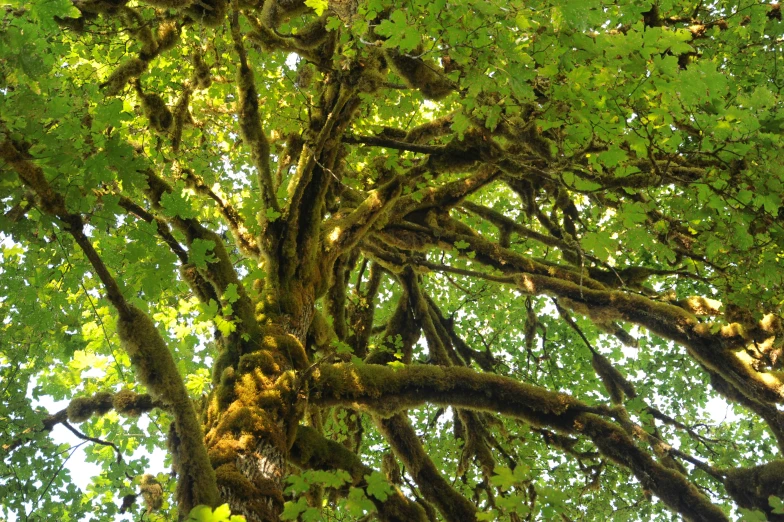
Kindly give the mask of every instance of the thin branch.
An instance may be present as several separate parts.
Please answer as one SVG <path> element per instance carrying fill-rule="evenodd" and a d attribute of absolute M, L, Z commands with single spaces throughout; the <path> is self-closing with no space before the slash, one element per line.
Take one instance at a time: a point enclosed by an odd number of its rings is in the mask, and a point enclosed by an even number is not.
<path fill-rule="evenodd" d="M 403 141 L 387 138 L 375 136 L 361 136 L 349 135 L 342 138 L 343 142 L 351 144 L 360 144 L 387 148 L 425 154 L 441 154 L 446 151 L 446 147 L 439 145 L 426 145 L 410 143 Z"/>
<path fill-rule="evenodd" d="M 112 448 L 116 454 L 116 463 L 123 463 L 122 453 L 116 444 L 95 437 L 89 436 L 81 432 L 66 421 L 62 421 L 62 425 L 70 431 L 77 437 L 82 440 L 92 442 L 96 444 L 107 446 Z"/>

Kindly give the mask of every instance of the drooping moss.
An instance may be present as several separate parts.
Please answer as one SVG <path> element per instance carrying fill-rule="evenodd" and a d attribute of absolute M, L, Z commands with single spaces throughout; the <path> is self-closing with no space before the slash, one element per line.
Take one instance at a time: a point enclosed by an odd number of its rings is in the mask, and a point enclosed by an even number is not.
<path fill-rule="evenodd" d="M 228 0 L 201 0 L 190 4 L 186 11 L 189 16 L 197 22 L 209 27 L 216 27 L 224 22 L 228 8 Z"/>
<path fill-rule="evenodd" d="M 431 60 L 419 57 L 422 53 L 422 49 L 418 48 L 410 55 L 404 54 L 396 49 L 387 49 L 386 54 L 388 62 L 408 85 L 419 90 L 425 98 L 433 100 L 441 100 L 453 91 L 454 87 L 440 66 Z"/>
<path fill-rule="evenodd" d="M 199 89 L 208 89 L 212 83 L 212 77 L 210 67 L 205 62 L 202 53 L 197 51 L 192 55 L 192 61 L 194 68 L 194 86 Z"/>
<path fill-rule="evenodd" d="M 174 121 L 174 117 L 162 97 L 155 93 L 144 93 L 138 81 L 135 84 L 137 93 L 140 98 L 143 110 L 149 121 L 151 129 L 160 134 L 166 133 L 171 127 Z"/>
<path fill-rule="evenodd" d="M 153 475 L 146 474 L 141 477 L 140 487 L 141 493 L 147 508 L 147 513 L 158 510 L 162 507 L 163 501 L 163 490 L 161 484 Z"/>
<path fill-rule="evenodd" d="M 159 54 L 173 48 L 179 40 L 179 31 L 177 25 L 171 22 L 166 22 L 159 25 L 156 37 L 157 43 L 156 54 Z"/>
<path fill-rule="evenodd" d="M 170 132 L 172 148 L 174 151 L 178 151 L 181 143 L 183 130 L 186 124 L 193 124 L 193 119 L 189 109 L 190 93 L 190 88 L 185 87 L 183 90 L 173 112 L 173 125 Z"/>
<path fill-rule="evenodd" d="M 157 45 L 149 24 L 144 19 L 138 10 L 131 7 L 123 7 L 120 12 L 130 33 L 134 36 L 136 40 L 141 46 L 140 58 L 148 60 L 154 56 Z"/>
<path fill-rule="evenodd" d="M 138 58 L 130 58 L 118 66 L 101 86 L 104 88 L 107 95 L 112 96 L 118 95 L 125 87 L 132 80 L 139 77 L 148 68 L 148 62 Z"/>

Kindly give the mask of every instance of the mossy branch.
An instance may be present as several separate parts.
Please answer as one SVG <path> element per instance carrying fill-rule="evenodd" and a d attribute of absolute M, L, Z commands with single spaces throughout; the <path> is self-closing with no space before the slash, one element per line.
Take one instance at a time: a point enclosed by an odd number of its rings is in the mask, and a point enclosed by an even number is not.
<path fill-rule="evenodd" d="M 7 138 L 0 143 L 0 157 L 8 163 L 17 173 L 22 181 L 36 196 L 39 208 L 44 212 L 51 215 L 59 220 L 65 230 L 69 232 L 83 251 L 102 283 L 107 294 L 107 298 L 118 311 L 121 317 L 127 317 L 130 311 L 129 306 L 118 284 L 83 231 L 84 222 L 80 215 L 68 212 L 64 197 L 53 189 L 47 180 L 42 169 L 34 163 L 32 157 L 19 151 L 16 144 Z"/>
<path fill-rule="evenodd" d="M 741 405 L 758 415 L 764 420 L 776 440 L 779 451 L 784 452 L 784 412 L 780 411 L 775 405 L 763 403 L 752 399 L 739 391 L 736 387 L 732 385 L 722 376 L 717 373 L 709 370 L 710 382 L 713 388 L 719 393 L 731 401 Z"/>
<path fill-rule="evenodd" d="M 157 226 L 157 233 L 165 243 L 177 257 L 183 265 L 188 263 L 188 256 L 187 252 L 179 243 L 170 232 L 169 226 L 165 221 L 149 212 L 128 197 L 120 194 L 118 204 L 127 211 L 148 223 L 155 223 Z"/>
<path fill-rule="evenodd" d="M 197 192 L 207 197 L 215 202 L 220 212 L 232 233 L 239 248 L 244 254 L 254 259 L 259 259 L 261 255 L 260 249 L 256 240 L 249 232 L 242 217 L 230 202 L 225 200 L 208 187 L 202 178 L 193 172 L 188 171 L 184 177 L 186 184 Z"/>
<path fill-rule="evenodd" d="M 333 136 L 333 130 L 349 100 L 354 96 L 354 90 L 346 86 L 328 85 L 324 102 L 332 104 L 329 113 L 313 143 L 304 142 L 298 166 L 288 185 L 289 201 L 286 210 L 286 221 L 289 227 L 282 245 L 288 269 L 287 277 L 292 276 L 303 259 L 308 260 L 316 253 L 310 251 L 304 252 L 298 251 L 308 243 L 310 248 L 319 248 L 319 242 L 314 240 L 318 234 L 321 223 L 319 219 L 310 219 L 314 212 L 320 212 L 326 193 L 326 183 L 319 179 L 320 185 L 315 191 L 312 185 L 314 168 L 318 165 L 318 160 L 326 144 Z M 321 172 L 321 176 L 330 176 L 328 172 Z M 330 99 L 329 92 L 334 93 L 334 99 Z"/>
<path fill-rule="evenodd" d="M 421 324 L 413 315 L 409 292 L 406 286 L 403 286 L 403 290 L 397 304 L 394 312 L 383 332 L 377 347 L 369 353 L 365 360 L 369 364 L 378 364 L 382 365 L 397 360 L 396 352 L 400 351 L 400 361 L 406 364 L 410 364 L 413 356 L 413 348 L 420 336 Z M 400 343 L 396 346 L 398 335 Z"/>
<path fill-rule="evenodd" d="M 434 323 L 425 295 L 419 285 L 416 274 L 410 266 L 403 269 L 401 276 L 401 280 L 406 288 L 416 319 L 422 326 L 422 330 L 426 338 L 429 354 L 429 361 L 433 364 L 445 366 L 450 366 L 455 363 L 457 358 L 453 350 L 447 350 L 447 344 L 440 334 Z"/>
<path fill-rule="evenodd" d="M 747 341 L 733 324 L 722 327 L 717 333 L 711 333 L 711 325 L 697 322 L 696 317 L 677 306 L 656 302 L 645 297 L 616 290 L 602 290 L 585 288 L 576 283 L 549 276 L 522 273 L 518 278 L 518 287 L 524 292 L 531 295 L 544 294 L 560 298 L 560 303 L 580 313 L 596 319 L 599 314 L 602 322 L 617 319 L 627 321 L 645 327 L 655 334 L 674 341 L 686 347 L 691 355 L 704 367 L 719 374 L 750 399 L 763 403 L 775 403 L 784 402 L 784 385 L 775 375 L 757 371 L 733 351 L 745 347 Z"/>
<path fill-rule="evenodd" d="M 377 136 L 355 136 L 349 135 L 342 138 L 343 142 L 351 144 L 361 144 L 371 146 L 379 147 L 425 154 L 440 154 L 446 152 L 446 147 L 441 145 L 425 145 L 407 142 L 394 139 Z"/>
<path fill-rule="evenodd" d="M 592 365 L 597 375 L 601 380 L 612 400 L 617 405 L 623 404 L 624 394 L 630 398 L 635 398 L 637 393 L 634 387 L 606 357 L 596 351 L 580 328 L 574 320 L 562 306 L 558 303 L 557 299 L 553 299 L 556 308 L 563 319 L 578 335 L 583 341 L 590 351 L 592 355 Z"/>
<path fill-rule="evenodd" d="M 223 240 L 219 235 L 200 224 L 197 220 L 190 218 L 171 217 L 168 221 L 185 235 L 187 243 L 190 247 L 195 239 L 214 242 L 213 252 L 217 261 L 208 264 L 206 269 L 201 271 L 202 277 L 210 282 L 217 296 L 221 297 L 231 284 L 235 285 L 239 296 L 233 307 L 236 317 L 242 321 L 241 328 L 251 336 L 258 336 L 259 328 L 255 314 L 255 307 L 238 276 L 226 249 Z M 162 212 L 161 199 L 164 194 L 173 192 L 173 188 L 151 170 L 146 170 L 148 184 L 147 195 L 154 209 Z M 205 293 L 195 288 L 194 290 L 203 294 Z"/>
<path fill-rule="evenodd" d="M 199 421 L 174 359 L 165 342 L 152 321 L 145 313 L 126 301 L 113 277 L 83 231 L 83 221 L 79 215 L 67 213 L 64 198 L 50 186 L 40 167 L 21 155 L 11 142 L 7 140 L 0 143 L 0 156 L 12 165 L 24 183 L 38 195 L 41 208 L 59 219 L 83 251 L 104 285 L 109 300 L 118 311 L 117 332 L 122 344 L 136 370 L 139 381 L 147 387 L 153 398 L 168 406 L 174 415 L 178 431 L 184 439 L 183 449 L 189 456 L 183 468 L 183 476 L 178 483 L 178 505 L 186 512 L 198 504 L 217 506 L 219 497 L 212 467 L 207 456 Z M 104 400 L 98 407 L 104 408 Z"/>
<path fill-rule="evenodd" d="M 348 278 L 356 260 L 356 256 L 349 253 L 345 253 L 339 257 L 333 265 L 332 270 L 332 284 L 328 290 L 326 306 L 329 314 L 333 320 L 333 326 L 337 339 L 341 341 L 345 340 L 348 334 L 347 329 L 346 309 Z"/>
<path fill-rule="evenodd" d="M 456 331 L 454 321 L 450 318 L 445 317 L 441 310 L 430 296 L 426 294 L 426 298 L 437 327 L 441 329 L 450 340 L 456 351 L 465 361 L 466 365 L 470 365 L 471 361 L 475 361 L 483 371 L 493 371 L 497 363 L 488 346 L 487 351 L 481 352 L 470 347 Z"/>
<path fill-rule="evenodd" d="M 739 506 L 749 509 L 759 509 L 766 513 L 768 521 L 784 521 L 784 516 L 774 513 L 769 501 L 770 496 L 780 497 L 784 496 L 784 460 L 773 460 L 765 464 L 758 466 L 723 470 L 726 476 L 724 482 L 727 492 Z"/>
<path fill-rule="evenodd" d="M 374 418 L 376 425 L 395 453 L 405 466 L 408 473 L 413 478 L 424 498 L 435 506 L 447 522 L 467 522 L 476 521 L 476 507 L 453 487 L 441 474 L 421 444 L 419 436 L 404 413 L 398 413 L 388 418 L 378 417 Z"/>
<path fill-rule="evenodd" d="M 353 347 L 353 352 L 356 356 L 364 359 L 367 355 L 368 344 L 371 334 L 376 307 L 376 299 L 383 277 L 384 269 L 374 262 L 370 267 L 369 280 L 363 293 L 357 285 L 357 304 L 351 308 L 350 320 L 352 327 L 352 332 L 346 342 Z M 358 285 L 361 281 L 362 271 L 358 277 Z"/>
<path fill-rule="evenodd" d="M 644 487 L 654 492 L 673 510 L 679 513 L 687 520 L 710 522 L 727 521 L 727 516 L 682 475 L 659 464 L 620 427 L 605 419 L 611 412 L 605 408 L 588 406 L 570 396 L 496 375 L 476 372 L 467 368 L 412 365 L 397 370 L 384 366 L 370 365 L 337 364 L 322 367 L 313 373 L 311 402 L 318 404 L 354 404 L 366 407 L 384 416 L 428 402 L 436 404 L 498 413 L 525 421 L 535 427 L 553 429 L 565 435 L 583 435 L 589 437 L 603 454 L 615 462 L 631 470 Z"/>
<path fill-rule="evenodd" d="M 474 174 L 462 179 L 447 183 L 441 186 L 427 188 L 415 196 L 411 195 L 401 197 L 390 212 L 390 221 L 395 222 L 416 211 L 433 208 L 444 210 L 448 209 L 461 203 L 464 198 L 489 184 L 496 179 L 499 172 L 493 165 L 487 164 L 479 167 Z"/>
<path fill-rule="evenodd" d="M 258 182 L 264 208 L 280 213 L 280 208 L 277 201 L 270 164 L 270 146 L 261 124 L 258 95 L 255 83 L 254 74 L 248 63 L 247 55 L 243 43 L 239 23 L 239 12 L 235 9 L 230 17 L 231 34 L 234 42 L 235 51 L 239 59 L 237 86 L 239 100 L 237 105 L 241 134 L 251 150 L 251 158 L 258 172 Z"/>
<path fill-rule="evenodd" d="M 581 287 L 593 289 L 606 289 L 605 285 L 592 279 L 586 274 L 581 274 L 577 269 L 541 262 L 502 247 L 498 244 L 488 240 L 478 234 L 472 229 L 454 219 L 444 216 L 439 216 L 438 225 L 431 232 L 435 240 L 452 245 L 460 241 L 467 242 L 469 246 L 461 251 L 466 253 L 473 251 L 475 254 L 474 261 L 497 269 L 509 274 L 519 271 L 545 275 L 574 283 Z"/>
<path fill-rule="evenodd" d="M 338 255 L 354 247 L 368 232 L 390 206 L 395 202 L 402 192 L 402 179 L 397 176 L 378 189 L 370 192 L 367 198 L 353 211 L 345 217 L 331 221 L 325 224 L 325 242 L 330 254 L 327 265 L 331 264 Z"/>

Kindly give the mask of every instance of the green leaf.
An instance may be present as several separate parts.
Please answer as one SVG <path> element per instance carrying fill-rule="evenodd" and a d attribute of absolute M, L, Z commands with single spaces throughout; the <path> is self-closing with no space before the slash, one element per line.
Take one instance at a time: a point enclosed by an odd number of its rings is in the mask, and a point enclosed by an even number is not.
<path fill-rule="evenodd" d="M 281 520 L 296 520 L 300 514 L 304 512 L 308 509 L 307 502 L 304 497 L 301 497 L 295 502 L 288 501 L 284 503 L 284 508 L 281 514 Z"/>
<path fill-rule="evenodd" d="M 387 481 L 385 476 L 378 472 L 374 472 L 369 475 L 365 475 L 365 479 L 367 483 L 366 492 L 381 501 L 385 501 L 392 492 L 392 487 Z"/>
<path fill-rule="evenodd" d="M 267 208 L 265 211 L 265 215 L 266 219 L 270 222 L 275 222 L 282 214 L 272 208 Z"/>
<path fill-rule="evenodd" d="M 776 496 L 772 495 L 768 497 L 768 502 L 770 507 L 773 508 L 772 513 L 775 514 L 784 514 L 784 501 L 780 498 Z"/>
<path fill-rule="evenodd" d="M 327 0 L 305 0 L 305 5 L 315 10 L 316 14 L 320 17 L 327 8 L 328 8 L 328 4 Z"/>
<path fill-rule="evenodd" d="M 222 297 L 230 303 L 235 303 L 240 297 L 238 291 L 238 287 L 235 283 L 231 283 L 227 285 Z"/>
<path fill-rule="evenodd" d="M 198 238 L 193 240 L 189 252 L 189 261 L 199 268 L 206 269 L 208 263 L 213 263 L 218 260 L 212 252 L 216 246 L 213 240 L 203 240 Z"/>
<path fill-rule="evenodd" d="M 765 522 L 767 519 L 765 513 L 759 510 L 754 510 L 742 508 L 738 508 L 738 511 L 743 517 L 744 522 Z"/>

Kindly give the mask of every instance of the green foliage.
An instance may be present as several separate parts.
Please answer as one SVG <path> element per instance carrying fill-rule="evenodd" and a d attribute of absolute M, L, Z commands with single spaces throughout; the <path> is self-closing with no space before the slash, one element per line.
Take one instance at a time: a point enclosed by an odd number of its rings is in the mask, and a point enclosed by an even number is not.
<path fill-rule="evenodd" d="M 209 506 L 199 505 L 193 508 L 189 514 L 187 520 L 195 522 L 245 522 L 245 517 L 238 515 L 232 515 L 228 504 L 224 504 L 212 510 Z"/>
<path fill-rule="evenodd" d="M 287 460 L 286 491 L 273 496 L 284 520 L 353 520 L 426 502 L 444 519 L 444 510 L 404 451 L 377 428 L 378 416 L 405 411 L 420 446 L 450 488 L 475 506 L 477 520 L 670 520 L 704 500 L 725 514 L 756 521 L 784 513 L 781 488 L 734 492 L 722 480 L 728 470 L 774 463 L 784 448 L 781 414 L 784 286 L 784 99 L 781 7 L 772 2 L 468 0 L 243 2 L 234 27 L 232 1 L 13 0 L 0 9 L 0 450 L 0 519 L 37 520 L 177 520 L 177 479 L 160 480 L 164 502 L 148 514 L 140 501 L 121 514 L 123 499 L 138 494 L 138 479 L 167 453 L 167 465 L 182 465 L 166 443 L 177 412 L 160 403 L 138 417 L 89 406 L 97 393 L 147 392 L 137 375 L 157 373 L 129 354 L 116 326 L 124 309 L 105 279 L 109 273 L 122 300 L 150 316 L 183 382 L 205 431 L 271 441 Z M 526 415 L 501 415 L 511 400 L 478 409 L 472 401 L 490 393 L 478 388 L 456 392 L 437 377 L 389 396 L 351 397 L 347 390 L 317 390 L 317 377 L 348 362 L 362 369 L 455 366 L 571 396 L 620 432 L 586 428 L 586 418 L 545 414 L 536 400 Z M 334 463 L 319 453 L 290 453 L 298 424 L 307 425 L 357 458 Z M 215 428 L 242 393 L 250 394 L 281 431 L 271 436 L 264 415 L 251 428 Z M 193 508 L 190 520 L 236 521 L 225 506 Z M 240 376 L 241 358 L 266 351 L 263 366 Z M 694 295 L 721 302 L 716 311 L 689 307 Z M 673 488 L 648 484 L 671 472 L 683 482 Z M 348 373 L 345 387 L 384 389 Z M 78 470 L 81 457 L 98 468 L 88 482 Z M 73 400 L 71 429 L 55 415 Z M 618 372 L 596 375 L 594 360 L 605 361 Z M 308 360 L 295 369 L 292 347 L 303 348 Z M 322 330 L 308 326 L 315 309 L 325 316 Z M 666 496 L 673 489 L 688 496 L 681 506 Z M 240 83 L 240 47 L 249 71 Z M 620 395 L 615 377 L 634 387 Z M 634 443 L 621 449 L 619 432 Z"/>

